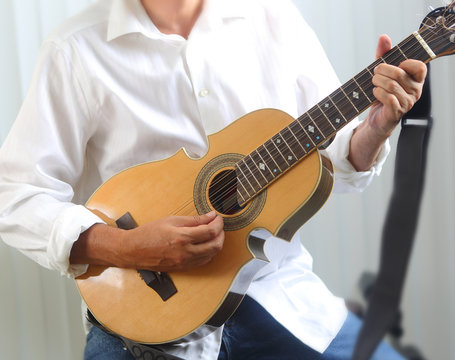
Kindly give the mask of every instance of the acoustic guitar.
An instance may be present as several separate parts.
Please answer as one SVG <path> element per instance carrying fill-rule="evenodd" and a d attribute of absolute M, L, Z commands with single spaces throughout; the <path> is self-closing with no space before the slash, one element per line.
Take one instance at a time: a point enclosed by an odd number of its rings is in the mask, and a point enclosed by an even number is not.
<path fill-rule="evenodd" d="M 220 132 L 209 137 L 210 146 L 206 156 L 197 160 L 188 158 L 183 150 L 165 160 L 141 164 L 123 171 L 112 177 L 93 194 L 85 206 L 111 225 L 129 229 L 169 215 L 196 215 L 215 210 L 223 216 L 225 225 L 225 241 L 223 250 L 208 264 L 189 271 L 163 273 L 91 265 L 85 274 L 76 279 L 81 295 L 96 320 L 109 331 L 139 343 L 160 344 L 203 335 L 224 323 L 239 305 L 254 275 L 267 261 L 263 251 L 264 229 L 288 242 L 295 233 L 324 203 L 330 194 L 333 182 L 331 162 L 321 156 L 318 150 L 349 122 L 375 102 L 372 81 L 374 68 L 381 63 L 397 65 L 407 59 L 417 59 L 426 63 L 441 56 L 455 52 L 455 1 L 448 6 L 439 8 L 427 15 L 421 28 L 295 120 L 284 112 L 272 109 L 258 110 L 242 117 Z"/>

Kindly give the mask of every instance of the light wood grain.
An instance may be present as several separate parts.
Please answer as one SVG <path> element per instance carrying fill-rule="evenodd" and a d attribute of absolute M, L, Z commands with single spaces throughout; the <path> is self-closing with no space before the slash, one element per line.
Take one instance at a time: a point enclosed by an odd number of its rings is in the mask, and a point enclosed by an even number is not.
<path fill-rule="evenodd" d="M 227 231 L 224 248 L 208 265 L 189 271 L 169 273 L 179 292 L 165 302 L 145 284 L 135 270 L 90 266 L 88 272 L 76 280 L 83 298 L 98 321 L 112 331 L 137 342 L 156 344 L 173 341 L 187 335 L 206 323 L 217 311 L 225 299 L 241 268 L 254 257 L 247 244 L 248 233 L 257 228 L 265 228 L 275 234 L 317 191 L 324 170 L 319 153 L 315 151 L 268 187 L 265 206 L 259 216 L 248 225 L 236 231 Z M 182 149 L 169 159 L 137 165 L 114 176 L 96 191 L 86 205 L 90 209 L 111 224 L 128 211 L 139 225 L 171 214 L 197 215 L 193 200 L 194 182 L 203 166 L 212 159 L 226 153 L 248 154 L 295 119 L 278 110 L 265 109 L 251 113 L 233 123 L 221 132 L 209 137 L 210 148 L 206 156 L 198 160 L 188 158 Z M 315 212 L 325 200 L 332 187 L 329 183 L 327 194 L 311 212 Z M 285 240 L 290 240 L 292 233 Z"/>

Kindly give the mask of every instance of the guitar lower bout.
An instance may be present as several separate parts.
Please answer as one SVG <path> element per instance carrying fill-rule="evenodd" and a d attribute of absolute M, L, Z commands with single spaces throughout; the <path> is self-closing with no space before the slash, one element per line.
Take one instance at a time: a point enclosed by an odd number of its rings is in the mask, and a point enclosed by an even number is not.
<path fill-rule="evenodd" d="M 326 201 L 331 191 L 333 182 L 331 164 L 318 151 L 314 151 L 243 205 L 238 196 L 236 171 L 236 164 L 259 145 L 295 119 L 278 110 L 267 109 L 251 113 L 236 121 L 222 131 L 209 137 L 210 149 L 202 159 L 189 159 L 183 150 L 168 159 L 138 165 L 116 174 L 99 188 L 85 205 L 109 224 L 116 226 L 114 221 L 129 213 L 138 226 L 171 214 L 193 216 L 215 210 L 224 217 L 225 225 L 225 242 L 222 250 L 209 264 L 183 272 L 169 272 L 167 275 L 177 291 L 164 299 L 147 285 L 137 270 L 97 266 L 89 266 L 88 272 L 77 278 L 77 285 L 84 300 L 97 321 L 112 332 L 139 343 L 156 344 L 173 342 L 205 332 L 207 327 L 219 326 L 227 320 L 238 306 L 255 274 L 267 261 L 262 248 L 265 228 L 271 234 L 289 241 L 295 233 Z"/>

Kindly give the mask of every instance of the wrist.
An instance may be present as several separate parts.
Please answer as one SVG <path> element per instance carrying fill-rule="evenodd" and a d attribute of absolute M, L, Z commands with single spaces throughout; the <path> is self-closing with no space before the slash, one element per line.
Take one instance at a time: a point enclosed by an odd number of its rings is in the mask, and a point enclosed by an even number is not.
<path fill-rule="evenodd" d="M 127 231 L 103 224 L 95 224 L 81 234 L 78 239 L 73 245 L 70 255 L 70 264 L 86 264 L 112 266 L 123 267 L 127 267 L 123 253 L 125 249 L 124 245 L 125 241 L 126 232 Z"/>
<path fill-rule="evenodd" d="M 348 159 L 357 171 L 368 171 L 374 164 L 384 144 L 391 135 L 392 131 L 388 132 L 374 127 L 369 124 L 368 120 L 365 120 L 355 129 L 351 138 Z"/>

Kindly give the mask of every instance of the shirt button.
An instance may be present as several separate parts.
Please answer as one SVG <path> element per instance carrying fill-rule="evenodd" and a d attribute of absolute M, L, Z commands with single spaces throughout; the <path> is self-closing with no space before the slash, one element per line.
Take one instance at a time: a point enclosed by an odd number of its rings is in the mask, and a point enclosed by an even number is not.
<path fill-rule="evenodd" d="M 200 91 L 199 94 L 200 97 L 204 97 L 208 96 L 210 92 L 208 91 L 210 90 L 204 89 Z"/>

